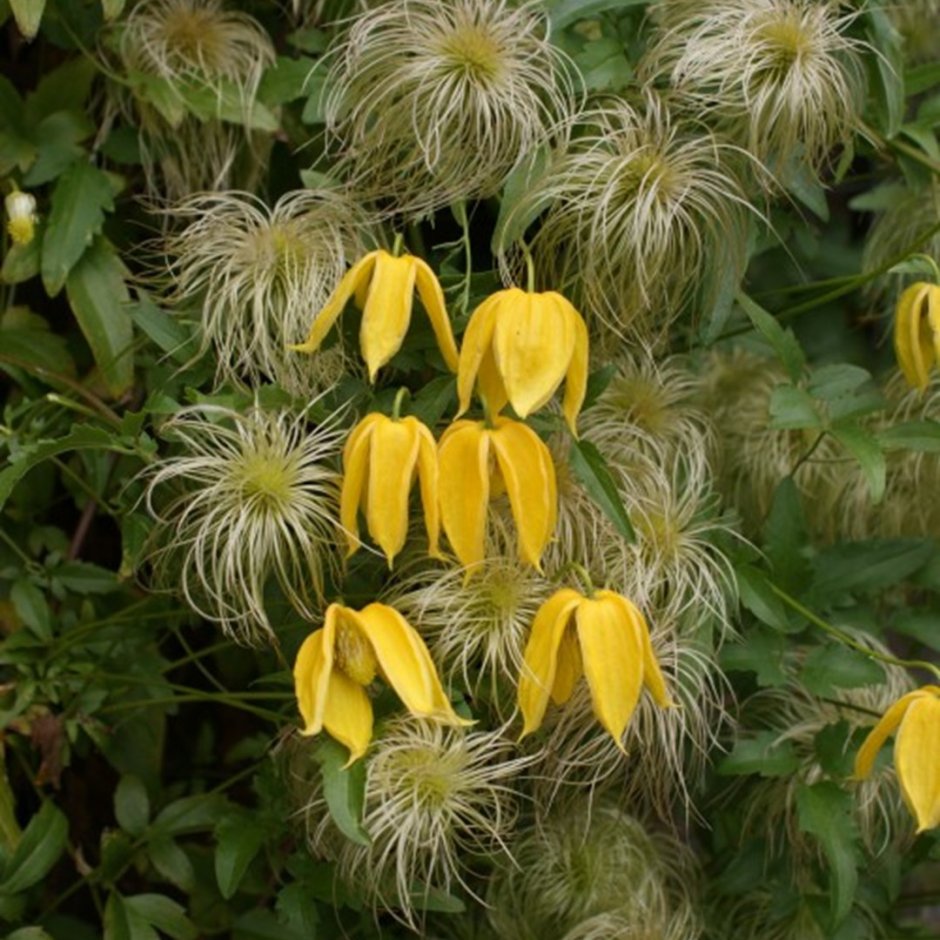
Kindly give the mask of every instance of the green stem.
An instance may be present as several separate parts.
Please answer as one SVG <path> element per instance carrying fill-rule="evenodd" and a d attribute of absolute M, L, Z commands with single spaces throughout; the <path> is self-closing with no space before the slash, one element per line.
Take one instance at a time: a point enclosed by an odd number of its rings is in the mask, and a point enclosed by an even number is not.
<path fill-rule="evenodd" d="M 940 666 L 924 660 L 904 660 L 868 647 L 844 631 L 820 617 L 772 582 L 768 582 L 771 589 L 782 601 L 813 624 L 843 644 L 873 659 L 886 664 L 912 669 L 928 670 L 940 680 Z"/>
<path fill-rule="evenodd" d="M 590 574 L 586 567 L 580 563 L 575 561 L 570 561 L 564 570 L 570 570 L 577 575 L 586 589 L 584 593 L 586 597 L 591 598 L 594 594 L 596 589 Z"/>
<path fill-rule="evenodd" d="M 910 257 L 913 258 L 917 258 L 926 262 L 930 267 L 933 273 L 934 281 L 936 284 L 940 285 L 940 266 L 938 266 L 937 262 L 931 255 L 924 253 L 916 253 Z"/>
<path fill-rule="evenodd" d="M 400 420 L 401 409 L 405 396 L 409 394 L 409 388 L 402 386 L 396 394 L 393 404 L 392 415 L 392 419 L 396 421 Z"/>
<path fill-rule="evenodd" d="M 535 270 L 534 261 L 528 247 L 525 242 L 520 240 L 519 244 L 524 258 L 526 269 L 526 288 L 527 292 L 531 293 L 535 292 Z"/>
<path fill-rule="evenodd" d="M 393 256 L 398 257 L 402 250 L 404 243 L 404 236 L 402 232 L 397 232 L 394 237 L 391 253 Z"/>

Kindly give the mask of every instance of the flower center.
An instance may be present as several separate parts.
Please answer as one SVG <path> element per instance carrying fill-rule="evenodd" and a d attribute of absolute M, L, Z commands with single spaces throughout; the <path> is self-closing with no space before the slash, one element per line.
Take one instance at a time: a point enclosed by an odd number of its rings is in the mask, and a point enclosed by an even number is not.
<path fill-rule="evenodd" d="M 359 628 L 349 622 L 341 620 L 338 624 L 334 649 L 334 664 L 348 677 L 362 686 L 367 686 L 374 680 L 379 666 L 372 646 Z"/>
<path fill-rule="evenodd" d="M 434 748 L 415 748 L 404 749 L 394 756 L 398 771 L 397 775 L 403 790 L 411 793 L 415 805 L 431 811 L 441 810 L 465 784 L 465 779 L 462 775 L 465 769 L 465 763 L 457 754 L 444 752 Z"/>
<path fill-rule="evenodd" d="M 278 511 L 287 508 L 291 502 L 296 475 L 291 462 L 281 457 L 263 453 L 256 453 L 245 459 L 238 469 L 237 482 L 246 500 L 257 507 L 267 511 Z"/>
<path fill-rule="evenodd" d="M 219 37 L 219 27 L 210 11 L 194 9 L 190 10 L 181 8 L 173 11 L 173 16 L 165 21 L 164 34 L 166 45 L 181 59 L 193 67 L 211 74 L 221 70 L 224 65 L 221 54 L 224 43 Z"/>
<path fill-rule="evenodd" d="M 759 37 L 768 47 L 776 69 L 783 73 L 812 50 L 811 37 L 799 19 L 786 18 L 769 20 L 760 26 L 757 32 Z"/>
<path fill-rule="evenodd" d="M 461 27 L 450 34 L 441 42 L 440 51 L 449 70 L 455 73 L 462 73 L 465 77 L 483 82 L 490 82 L 497 78 L 502 71 L 504 54 L 500 44 L 485 30 L 479 26 L 470 25 Z"/>

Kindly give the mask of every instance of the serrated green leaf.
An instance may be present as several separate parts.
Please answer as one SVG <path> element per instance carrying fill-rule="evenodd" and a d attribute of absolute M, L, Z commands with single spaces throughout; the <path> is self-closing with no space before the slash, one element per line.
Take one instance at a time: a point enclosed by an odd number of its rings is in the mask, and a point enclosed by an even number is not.
<path fill-rule="evenodd" d="M 536 181 L 545 171 L 551 161 L 551 154 L 547 147 L 540 147 L 514 169 L 505 182 L 501 196 L 499 212 L 493 231 L 491 242 L 491 249 L 495 255 L 503 252 L 522 237 L 529 226 L 547 205 L 534 200 L 527 204 L 527 212 L 518 211 L 523 199 L 532 191 Z"/>
<path fill-rule="evenodd" d="M 261 824 L 241 814 L 224 818 L 215 830 L 217 845 L 214 860 L 216 879 L 222 897 L 227 900 L 234 896 L 249 865 L 259 851 L 265 840 L 265 830 Z"/>
<path fill-rule="evenodd" d="M 780 384 L 773 389 L 769 406 L 771 420 L 770 427 L 777 429 L 818 429 L 822 427 L 822 421 L 816 407 L 815 401 L 809 393 L 802 389 L 792 385 Z"/>
<path fill-rule="evenodd" d="M 142 781 L 136 775 L 128 774 L 121 777 L 116 788 L 114 798 L 114 810 L 116 819 L 121 828 L 131 835 L 138 836 L 144 832 L 148 824 L 150 816 L 150 803 L 146 788 Z"/>
<path fill-rule="evenodd" d="M 814 397 L 828 401 L 834 400 L 849 394 L 871 380 L 871 375 L 867 370 L 848 363 L 841 363 L 822 366 L 812 370 L 807 386 L 807 391 Z"/>
<path fill-rule="evenodd" d="M 813 596 L 825 598 L 851 591 L 875 592 L 896 585 L 912 575 L 926 564 L 937 551 L 933 542 L 917 539 L 891 539 L 840 543 L 820 551 L 812 562 L 816 573 L 813 585 Z"/>
<path fill-rule="evenodd" d="M 926 419 L 898 424 L 877 433 L 877 439 L 880 446 L 884 451 L 907 450 L 929 453 L 940 453 L 940 422 L 933 420 Z"/>
<path fill-rule="evenodd" d="M 793 382 L 797 382 L 801 377 L 805 364 L 805 356 L 801 347 L 791 329 L 782 327 L 775 317 L 742 292 L 738 292 L 735 299 L 755 328 L 770 344 Z"/>
<path fill-rule="evenodd" d="M 861 653 L 841 645 L 829 645 L 815 648 L 806 658 L 801 674 L 801 680 L 808 690 L 815 695 L 830 697 L 839 689 L 847 688 L 851 689 L 880 684 L 886 680 L 883 668 L 875 661 Z"/>
<path fill-rule="evenodd" d="M 68 590 L 74 593 L 83 595 L 96 594 L 106 594 L 121 589 L 113 571 L 91 563 L 74 561 L 62 564 L 52 572 L 52 577 L 60 584 Z"/>
<path fill-rule="evenodd" d="M 104 930 L 104 940 L 160 940 L 159 936 L 153 928 L 135 912 L 126 906 L 122 897 L 116 892 L 112 892 L 108 897 L 105 907 L 103 922 Z"/>
<path fill-rule="evenodd" d="M 777 735 L 770 731 L 763 731 L 750 738 L 737 740 L 732 751 L 717 764 L 717 772 L 724 776 L 732 776 L 757 774 L 765 778 L 789 776 L 799 767 L 799 759 L 794 750 L 791 742 L 777 740 Z"/>
<path fill-rule="evenodd" d="M 266 70 L 259 86 L 257 96 L 267 107 L 275 107 L 310 94 L 311 90 L 309 80 L 317 64 L 316 60 L 304 57 L 298 58 L 279 56 L 275 64 Z"/>
<path fill-rule="evenodd" d="M 886 482 L 886 461 L 875 435 L 860 426 L 844 426 L 831 429 L 831 433 L 857 460 L 868 485 L 872 502 L 876 504 L 883 498 Z"/>
<path fill-rule="evenodd" d="M 800 784 L 795 795 L 800 829 L 816 837 L 825 854 L 830 866 L 830 893 L 832 926 L 836 925 L 847 916 L 852 906 L 858 882 L 857 864 L 858 858 L 856 829 L 853 815 L 854 797 L 832 783 L 823 782 L 810 785 Z"/>
<path fill-rule="evenodd" d="M 441 418 L 452 406 L 456 399 L 456 382 L 453 376 L 448 375 L 436 377 L 425 384 L 407 406 L 407 411 L 419 419 L 430 428 L 434 427 Z"/>
<path fill-rule="evenodd" d="M 164 807 L 155 818 L 153 828 L 165 834 L 177 835 L 213 829 L 228 808 L 225 799 L 215 794 L 205 794 L 180 798 Z"/>
<path fill-rule="evenodd" d="M 179 904 L 166 896 L 154 893 L 144 893 L 123 898 L 125 908 L 131 915 L 166 934 L 175 940 L 195 940 L 198 934 L 194 925 L 186 915 L 184 908 Z"/>
<path fill-rule="evenodd" d="M 573 471 L 593 501 L 600 507 L 622 537 L 629 543 L 635 542 L 635 533 L 611 473 L 601 453 L 591 441 L 573 440 L 569 453 L 569 460 Z"/>
<path fill-rule="evenodd" d="M 360 760 L 345 768 L 347 753 L 341 745 L 330 739 L 325 739 L 316 746 L 314 757 L 320 767 L 325 800 L 332 819 L 347 838 L 359 845 L 369 845 L 369 838 L 361 823 L 364 802 L 365 786 L 365 766 Z"/>
<path fill-rule="evenodd" d="M 36 147 L 37 157 L 23 177 L 23 185 L 33 187 L 49 182 L 62 174 L 69 165 L 78 160 L 87 159 L 80 143 L 95 132 L 95 126 L 87 115 L 77 111 L 63 110 L 49 115 L 31 131 L 31 138 Z"/>
<path fill-rule="evenodd" d="M 792 477 L 787 476 L 776 488 L 764 530 L 764 547 L 773 572 L 774 581 L 786 589 L 800 588 L 808 582 L 811 570 L 809 563 L 804 554 L 808 541 L 808 537 L 801 496 Z"/>
<path fill-rule="evenodd" d="M 742 604 L 749 610 L 763 623 L 782 632 L 791 632 L 800 630 L 803 625 L 799 623 L 791 623 L 787 609 L 780 598 L 774 593 L 766 576 L 758 569 L 751 565 L 743 564 L 735 568 L 739 591 Z"/>
<path fill-rule="evenodd" d="M 43 284 L 50 297 L 57 295 L 64 285 L 68 274 L 101 231 L 106 211 L 113 211 L 113 195 L 108 176 L 86 161 L 78 161 L 68 168 L 58 180 L 51 198 L 51 209 L 43 236 L 41 271 Z"/>
<path fill-rule="evenodd" d="M 134 376 L 133 328 L 128 309 L 129 297 L 124 278 L 124 268 L 108 242 L 100 236 L 74 267 L 68 277 L 66 287 L 69 302 L 111 394 L 118 397 L 130 388 Z"/>
<path fill-rule="evenodd" d="M 43 879 L 56 863 L 66 847 L 68 824 L 65 816 L 52 802 L 47 800 L 29 822 L 20 841 L 5 867 L 4 876 L 0 884 L 0 893 L 13 894 L 31 887 Z"/>
<path fill-rule="evenodd" d="M 50 115 L 65 110 L 80 112 L 86 105 L 96 73 L 95 63 L 88 57 L 83 57 L 68 59 L 61 65 L 45 74 L 41 79 L 36 89 L 27 96 L 25 101 L 24 116 L 29 123 L 34 126 Z"/>
<path fill-rule="evenodd" d="M 147 847 L 147 852 L 151 862 L 158 873 L 165 879 L 186 893 L 191 893 L 195 886 L 196 880 L 194 868 L 186 852 L 171 838 L 164 836 L 158 836 L 148 840 Z"/>
<path fill-rule="evenodd" d="M 783 667 L 788 647 L 788 642 L 782 633 L 756 629 L 748 631 L 748 635 L 737 642 L 727 644 L 722 648 L 720 661 L 724 671 L 755 672 L 758 684 L 764 687 L 778 687 L 786 684 L 788 677 Z"/>
<path fill-rule="evenodd" d="M 37 586 L 26 580 L 20 580 L 15 583 L 10 592 L 10 599 L 17 614 L 24 624 L 38 638 L 45 641 L 51 640 L 53 635 L 52 616 L 51 610 L 44 594 Z"/>

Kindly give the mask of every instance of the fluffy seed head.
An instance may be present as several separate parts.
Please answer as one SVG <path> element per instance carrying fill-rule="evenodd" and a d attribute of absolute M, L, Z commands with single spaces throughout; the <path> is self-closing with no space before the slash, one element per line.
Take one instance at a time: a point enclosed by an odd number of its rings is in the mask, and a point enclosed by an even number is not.
<path fill-rule="evenodd" d="M 311 618 L 322 599 L 325 571 L 335 563 L 335 539 L 338 522 L 338 476 L 335 470 L 343 435 L 334 417 L 313 428 L 301 417 L 253 409 L 244 414 L 220 407 L 202 406 L 182 411 L 167 423 L 166 430 L 181 446 L 180 452 L 163 459 L 150 468 L 146 502 L 157 523 L 152 558 L 158 581 L 180 591 L 192 608 L 204 618 L 219 623 L 225 632 L 248 644 L 276 638 L 265 607 L 265 586 L 273 578 L 296 611 Z"/>
<path fill-rule="evenodd" d="M 505 840 L 516 819 L 516 796 L 511 781 L 529 761 L 525 758 L 510 758 L 511 744 L 497 733 L 465 731 L 410 718 L 391 721 L 371 748 L 366 771 L 363 825 L 370 839 L 368 847 L 344 841 L 338 853 L 339 869 L 345 881 L 358 885 L 377 906 L 394 911 L 413 928 L 419 921 L 418 902 L 433 888 L 448 892 L 461 886 L 468 890 L 467 873 L 477 857 L 505 850 Z M 330 825 L 322 795 L 317 794 L 307 807 L 308 829 L 314 851 L 331 842 Z"/>
<path fill-rule="evenodd" d="M 584 801 L 560 808 L 539 826 L 528 829 L 511 846 L 516 865 L 495 873 L 487 897 L 490 920 L 500 940 L 541 940 L 546 937 L 582 938 L 613 937 L 625 940 L 657 940 L 668 937 L 694 938 L 691 893 L 695 881 L 693 863 L 686 849 L 665 835 L 651 835 L 639 821 L 608 802 L 590 808 Z M 688 933 L 666 932 L 665 927 L 673 919 L 685 921 Z M 611 934 L 598 932 L 602 924 L 619 929 Z"/>
<path fill-rule="evenodd" d="M 864 97 L 864 73 L 860 56 L 862 45 L 845 33 L 857 13 L 842 14 L 838 3 L 815 0 L 718 0 L 674 10 L 675 16 L 646 57 L 641 70 L 648 79 L 667 79 L 687 106 L 698 114 L 708 112 L 759 160 L 783 172 L 796 159 L 817 171 L 825 164 L 835 146 L 851 137 Z"/>
<path fill-rule="evenodd" d="M 660 98 L 648 92 L 636 106 L 617 100 L 585 116 L 568 151 L 559 157 L 516 209 L 525 218 L 547 210 L 532 244 L 540 278 L 577 300 L 580 309 L 601 319 L 610 330 L 646 338 L 660 337 L 691 294 L 702 285 L 710 286 L 719 273 L 713 259 L 720 256 L 724 265 L 741 266 L 744 256 L 745 221 L 750 208 L 734 169 L 741 156 L 702 127 L 676 121 Z"/>
<path fill-rule="evenodd" d="M 457 200 L 491 195 L 498 190 L 510 172 L 551 138 L 572 109 L 572 79 L 567 62 L 548 40 L 546 18 L 538 3 L 503 0 L 408 0 L 381 4 L 354 17 L 341 44 L 333 50 L 326 113 L 327 126 L 341 155 L 343 166 L 357 192 L 368 200 L 389 200 L 392 209 L 415 217 Z"/>
<path fill-rule="evenodd" d="M 347 258 L 356 257 L 363 249 L 362 239 L 368 224 L 361 211 L 340 193 L 326 189 L 297 191 L 284 194 L 271 209 L 250 194 L 231 192 L 192 196 L 168 213 L 186 226 L 166 239 L 165 247 L 171 279 L 170 301 L 181 305 L 198 300 L 202 307 L 203 348 L 211 346 L 217 355 L 219 379 L 254 384 L 265 378 L 277 380 L 287 391 L 301 396 L 329 386 L 336 379 L 337 351 L 305 357 L 286 348 L 306 332 L 311 314 L 323 305 L 344 272 Z"/>

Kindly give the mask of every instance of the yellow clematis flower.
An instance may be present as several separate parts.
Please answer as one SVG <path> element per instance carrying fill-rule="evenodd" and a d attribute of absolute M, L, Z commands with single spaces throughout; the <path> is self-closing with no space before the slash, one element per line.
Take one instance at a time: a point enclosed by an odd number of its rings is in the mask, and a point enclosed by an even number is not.
<path fill-rule="evenodd" d="M 463 339 L 458 368 L 459 415 L 468 409 L 475 380 L 479 382 L 481 392 L 491 413 L 496 414 L 509 402 L 520 417 L 524 418 L 544 405 L 563 381 L 567 379 L 562 409 L 572 433 L 585 396 L 588 372 L 588 332 L 582 317 L 568 300 L 556 292 L 532 292 L 513 287 L 493 294 L 479 305 L 472 314 Z"/>
<path fill-rule="evenodd" d="M 923 391 L 928 383 L 928 373 L 940 357 L 940 285 L 923 282 L 918 282 L 908 287 L 901 295 L 896 308 L 894 328 L 894 345 L 899 366 L 909 385 Z"/>
<path fill-rule="evenodd" d="M 856 757 L 854 771 L 856 779 L 866 779 L 871 772 L 876 756 L 890 735 L 897 730 L 894 754 L 894 762 L 903 798 L 918 825 L 917 833 L 940 826 L 940 686 L 929 685 L 905 695 L 889 708 L 864 741 Z"/>
<path fill-rule="evenodd" d="M 370 381 L 374 381 L 379 368 L 387 364 L 400 348 L 410 323 L 415 289 L 429 318 L 446 366 L 456 373 L 458 364 L 458 353 L 447 314 L 442 290 L 432 270 L 423 260 L 412 255 L 395 256 L 383 250 L 376 250 L 363 257 L 346 273 L 326 304 L 315 317 L 307 338 L 303 343 L 288 347 L 294 350 L 311 353 L 317 350 L 353 294 L 363 311 L 360 332 L 360 348 L 368 367 Z"/>
<path fill-rule="evenodd" d="M 595 715 L 622 750 L 621 739 L 637 705 L 644 683 L 660 708 L 671 705 L 665 682 L 650 641 L 648 626 L 641 612 L 626 598 L 609 590 L 598 590 L 588 597 L 566 587 L 556 592 L 538 609 L 524 654 L 524 667 L 518 683 L 518 703 L 524 719 L 523 738 L 541 725 L 550 698 L 559 706 L 569 700 L 582 673 L 588 682 Z"/>
<path fill-rule="evenodd" d="M 429 429 L 415 417 L 391 418 L 379 413 L 369 413 L 350 433 L 343 452 L 344 474 L 341 497 L 341 522 L 348 541 L 348 554 L 354 553 L 360 545 L 357 517 L 360 506 L 365 517 L 369 534 L 385 553 L 390 567 L 404 544 L 407 535 L 409 495 L 414 478 L 418 476 L 431 556 L 438 556 L 439 520 L 438 493 L 438 465 L 436 443 Z"/>
<path fill-rule="evenodd" d="M 548 448 L 528 425 L 498 416 L 489 429 L 483 422 L 464 420 L 455 422 L 442 435 L 438 449 L 441 521 L 455 554 L 463 565 L 470 568 L 483 560 L 487 510 L 491 492 L 505 489 L 516 525 L 520 558 L 539 570 L 541 556 L 554 530 L 557 512 L 557 489 L 554 465 Z"/>
<path fill-rule="evenodd" d="M 7 216 L 7 231 L 14 245 L 26 245 L 33 241 L 35 230 L 35 226 L 38 218 L 36 211 L 37 204 L 34 195 L 15 189 L 5 197 L 4 204 Z"/>
<path fill-rule="evenodd" d="M 413 715 L 438 719 L 450 725 L 473 724 L 458 717 L 444 692 L 429 653 L 421 637 L 394 608 L 375 602 L 359 611 L 334 603 L 327 608 L 323 627 L 309 635 L 299 649 L 293 670 L 298 707 L 305 724 L 302 735 L 316 735 L 323 729 L 349 749 L 349 765 L 366 753 L 372 736 L 373 714 L 371 703 L 365 689 L 379 672 Z"/>

